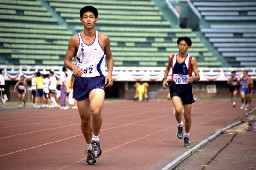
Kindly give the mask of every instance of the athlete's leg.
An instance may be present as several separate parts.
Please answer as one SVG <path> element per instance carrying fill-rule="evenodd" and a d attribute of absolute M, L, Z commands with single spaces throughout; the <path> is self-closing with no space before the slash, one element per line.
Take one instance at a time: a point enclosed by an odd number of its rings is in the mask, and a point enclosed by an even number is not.
<path fill-rule="evenodd" d="M 87 144 L 89 144 L 91 143 L 92 135 L 91 117 L 90 107 L 90 103 L 88 98 L 85 98 L 87 99 L 81 101 L 77 101 L 78 109 L 80 115 L 81 121 L 81 129 Z"/>
<path fill-rule="evenodd" d="M 175 109 L 175 116 L 178 123 L 181 123 L 181 119 L 182 109 L 183 105 L 180 97 L 176 96 L 175 95 L 172 99 L 173 104 Z"/>
<path fill-rule="evenodd" d="M 242 92 L 240 93 L 241 97 L 241 103 L 244 104 L 245 96 L 245 92 Z"/>
<path fill-rule="evenodd" d="M 96 137 L 97 136 L 99 135 L 102 124 L 102 117 L 101 113 L 103 106 L 104 102 L 105 94 L 104 90 L 100 89 L 95 89 L 91 91 L 89 95 L 90 106 L 90 110 L 92 117 L 92 121 L 93 133 Z"/>
<path fill-rule="evenodd" d="M 237 90 L 234 90 L 233 93 L 233 102 L 236 102 Z"/>
<path fill-rule="evenodd" d="M 186 104 L 188 105 L 184 105 L 184 111 L 185 125 L 185 132 L 188 133 L 190 132 L 191 124 L 192 123 L 191 116 L 191 112 L 192 104 Z"/>
<path fill-rule="evenodd" d="M 19 108 L 21 105 L 21 100 L 22 96 L 19 92 L 18 95 L 18 100 Z"/>
<path fill-rule="evenodd" d="M 23 93 L 22 96 L 22 98 L 24 105 L 23 107 L 25 107 L 26 99 L 25 98 L 25 94 L 27 93 Z"/>

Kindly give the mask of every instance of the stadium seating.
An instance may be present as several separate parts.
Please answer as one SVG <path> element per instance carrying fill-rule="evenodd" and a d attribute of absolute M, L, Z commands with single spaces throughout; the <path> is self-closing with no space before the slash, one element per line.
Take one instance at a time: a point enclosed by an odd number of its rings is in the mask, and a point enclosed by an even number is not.
<path fill-rule="evenodd" d="M 210 26 L 205 26 L 201 25 L 201 31 L 209 41 L 217 50 L 229 63 L 232 66 L 256 66 L 256 50 L 255 46 L 256 40 L 256 1 L 241 1 L 221 0 L 213 1 L 193 0 L 193 5 L 197 8 L 204 19 Z"/>
<path fill-rule="evenodd" d="M 197 58 L 199 65 L 212 67 L 221 66 L 221 62 L 217 61 L 216 57 L 205 46 L 191 29 L 187 29 L 173 28 L 170 22 L 163 19 L 162 13 L 152 0 L 133 0 L 129 1 L 113 0 L 106 0 L 102 1 L 88 0 L 86 2 L 82 0 L 43 0 L 39 1 L 33 0 L 16 0 L 10 1 L 4 0 L 0 2 L 0 46 L 1 64 L 8 64 L 37 65 L 63 65 L 63 62 L 70 37 L 84 29 L 79 20 L 79 11 L 82 5 L 93 5 L 99 9 L 99 20 L 97 24 L 97 29 L 110 37 L 112 53 L 115 61 L 115 66 L 148 66 L 161 67 L 167 65 L 168 57 L 173 53 L 177 53 L 178 51 L 176 42 L 178 37 L 183 36 L 187 36 L 191 37 L 193 44 L 188 53 Z"/>

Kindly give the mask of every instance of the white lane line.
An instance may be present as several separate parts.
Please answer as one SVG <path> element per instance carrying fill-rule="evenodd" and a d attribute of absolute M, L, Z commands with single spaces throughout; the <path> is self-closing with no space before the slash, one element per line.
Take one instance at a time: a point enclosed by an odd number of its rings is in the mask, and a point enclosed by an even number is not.
<path fill-rule="evenodd" d="M 4 129 L 13 128 L 26 126 L 33 125 L 38 125 L 51 122 L 61 121 L 66 120 L 73 119 L 77 118 L 76 119 L 79 117 L 72 117 L 72 118 L 58 119 L 53 120 L 49 121 L 44 121 L 28 124 L 27 124 L 12 126 L 0 127 L 0 129 Z"/>
<path fill-rule="evenodd" d="M 80 135 L 76 135 L 66 138 L 51 142 L 46 143 L 39 145 L 28 148 L 23 149 L 15 151 L 0 155 L 0 157 L 2 157 L 10 155 L 21 152 L 30 150 L 38 148 L 44 146 L 51 144 L 57 143 L 67 140 L 77 137 L 82 136 Z"/>
<path fill-rule="evenodd" d="M 163 131 L 165 131 L 171 128 L 174 128 L 172 127 L 167 127 L 169 128 L 162 129 L 158 131 L 151 133 L 141 137 L 127 142 L 117 146 L 109 149 L 105 151 L 102 152 L 105 153 L 106 153 L 120 148 L 134 142 L 141 140 L 150 136 L 154 135 Z M 86 160 L 86 158 L 84 158 L 82 159 L 77 161 L 65 166 L 58 169 L 59 170 L 61 170 L 67 168 L 76 164 L 82 161 Z"/>
<path fill-rule="evenodd" d="M 5 156 L 10 155 L 21 152 L 34 149 L 44 146 L 57 143 L 67 140 L 77 137 L 82 136 L 82 134 L 78 135 L 77 135 L 62 139 L 54 141 L 39 145 L 32 147 L 19 150 L 15 151 L 0 155 L 0 157 L 1 157 Z M 140 121 L 138 121 L 126 124 L 119 126 L 109 128 L 101 130 L 104 131 L 105 131 L 114 129 L 127 126 L 138 123 L 149 121 L 156 119 L 163 118 L 161 117 L 166 117 L 169 115 L 163 115 L 165 116 L 160 116 L 153 118 Z"/>
<path fill-rule="evenodd" d="M 60 121 L 59 119 L 55 119 L 57 120 L 47 121 L 39 122 L 27 124 L 19 125 L 10 126 L 0 127 L 0 129 L 14 128 L 19 127 L 26 126 L 35 125 L 39 125 L 45 123 Z M 152 112 L 159 112 L 159 109 L 154 109 L 156 110 L 149 110 L 151 111 L 135 114 L 129 114 L 117 117 L 107 118 L 103 120 L 107 120 L 119 118 L 126 117 L 134 115 L 138 115 Z M 79 115 L 75 117 L 72 117 L 66 118 L 64 119 L 60 119 L 62 120 L 77 119 Z M 163 110 L 165 109 L 160 109 Z M 136 110 L 135 108 L 134 110 Z M 120 112 L 119 110 L 118 112 Z"/>
<path fill-rule="evenodd" d="M 36 133 L 40 132 L 53 130 L 61 128 L 69 127 L 77 125 L 80 125 L 80 122 L 79 124 L 75 124 L 71 125 L 58 127 L 54 128 L 44 129 L 36 131 L 28 132 L 17 134 L 7 136 L 1 137 L 0 136 L 0 140 L 3 139 L 11 137 L 14 137 L 24 135 Z M 148 112 L 143 112 L 141 113 L 133 114 L 129 114 L 121 116 L 108 118 L 104 119 L 104 121 L 113 119 L 117 119 L 127 117 L 140 115 L 150 113 Z M 152 112 L 154 111 L 149 111 Z"/>
<path fill-rule="evenodd" d="M 70 125 L 57 127 L 53 128 L 43 129 L 35 131 L 27 132 L 18 134 L 12 135 L 1 137 L 0 136 L 0 141 L 2 139 L 6 139 L 7 138 L 20 136 L 25 135 L 36 133 L 47 131 L 58 129 L 63 128 L 69 127 L 73 126 L 80 125 L 80 123 L 78 124 L 72 124 Z"/>

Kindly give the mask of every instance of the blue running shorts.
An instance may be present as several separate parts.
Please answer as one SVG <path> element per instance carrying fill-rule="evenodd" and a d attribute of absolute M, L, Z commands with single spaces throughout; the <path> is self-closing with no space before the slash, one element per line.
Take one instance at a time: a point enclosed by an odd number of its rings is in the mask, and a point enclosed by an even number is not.
<path fill-rule="evenodd" d="M 240 92 L 244 92 L 245 94 L 249 94 L 249 88 L 242 88 L 241 86 L 240 91 Z"/>
<path fill-rule="evenodd" d="M 190 104 L 194 103 L 195 101 L 193 97 L 192 90 L 192 86 L 189 82 L 189 84 L 176 84 L 173 82 L 171 82 L 169 86 L 170 94 L 171 98 L 174 98 L 172 97 L 177 96 L 181 98 L 183 105 Z"/>
<path fill-rule="evenodd" d="M 78 101 L 80 101 L 86 99 L 91 91 L 91 90 L 96 89 L 103 89 L 105 92 L 105 76 L 97 76 L 99 77 L 86 78 L 82 78 L 84 77 L 78 78 L 76 77 L 74 81 L 73 90 L 74 90 L 73 97 Z"/>
<path fill-rule="evenodd" d="M 37 96 L 43 96 L 43 89 L 37 89 Z"/>

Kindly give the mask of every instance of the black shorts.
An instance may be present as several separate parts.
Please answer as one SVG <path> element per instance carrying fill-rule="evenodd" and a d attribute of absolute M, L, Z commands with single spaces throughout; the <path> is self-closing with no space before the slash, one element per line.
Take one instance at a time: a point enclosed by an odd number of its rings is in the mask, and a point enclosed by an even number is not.
<path fill-rule="evenodd" d="M 49 93 L 54 94 L 56 93 L 56 90 L 49 90 Z"/>
<path fill-rule="evenodd" d="M 237 91 L 237 87 L 235 86 L 230 86 L 229 89 L 229 90 L 232 94 L 236 89 Z"/>
<path fill-rule="evenodd" d="M 32 95 L 35 96 L 36 96 L 36 90 L 32 90 Z"/>
<path fill-rule="evenodd" d="M 0 85 L 0 89 L 5 89 L 5 85 Z"/>
<path fill-rule="evenodd" d="M 25 91 L 23 90 L 18 89 L 18 93 L 21 94 L 25 93 Z"/>
<path fill-rule="evenodd" d="M 172 97 L 177 96 L 181 98 L 183 105 L 190 104 L 194 103 L 195 101 L 193 97 L 192 90 L 192 86 L 189 82 L 189 84 L 176 84 L 173 82 L 171 82 L 169 86 L 170 94 L 171 98 L 174 98 Z"/>

